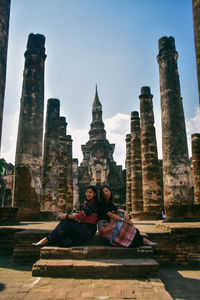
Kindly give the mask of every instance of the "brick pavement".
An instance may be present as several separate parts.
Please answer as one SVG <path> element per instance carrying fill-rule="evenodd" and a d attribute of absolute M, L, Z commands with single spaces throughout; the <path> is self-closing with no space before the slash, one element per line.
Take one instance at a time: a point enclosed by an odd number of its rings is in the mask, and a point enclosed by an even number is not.
<path fill-rule="evenodd" d="M 31 277 L 31 267 L 16 266 L 12 266 L 12 257 L 1 257 L 0 262 L 0 300 L 37 300 L 72 299 L 86 299 L 90 300 L 95 299 L 135 299 L 170 300 L 172 298 L 165 289 L 164 284 L 159 279 L 129 280 L 89 279 L 76 279 L 54 278 L 49 278 Z"/>
<path fill-rule="evenodd" d="M 61 300 L 80 299 L 86 299 L 90 300 L 95 299 L 111 299 L 115 300 L 122 299 L 138 299 L 143 300 L 147 299 L 152 300 L 169 300 L 173 299 L 180 300 L 200 300 L 200 269 L 194 268 L 183 269 L 172 267 L 161 267 L 160 272 L 160 279 L 156 278 L 148 279 L 121 280 L 97 279 L 75 279 L 55 278 L 43 277 L 45 278 L 36 277 L 32 277 L 31 272 L 31 266 L 22 266 L 12 265 L 12 257 L 0 257 L 0 300 L 52 300 L 57 299 Z"/>

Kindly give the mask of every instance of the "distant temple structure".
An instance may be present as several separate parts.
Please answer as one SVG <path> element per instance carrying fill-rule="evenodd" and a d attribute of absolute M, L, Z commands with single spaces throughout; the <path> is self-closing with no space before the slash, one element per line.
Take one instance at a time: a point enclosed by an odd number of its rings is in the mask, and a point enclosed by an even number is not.
<path fill-rule="evenodd" d="M 94 100 L 92 106 L 92 121 L 90 127 L 89 136 L 90 136 L 89 140 L 86 144 L 81 146 L 83 154 L 83 160 L 80 165 L 78 172 L 79 192 L 79 201 L 82 205 L 84 201 L 84 192 L 86 187 L 90 184 L 96 185 L 99 188 L 106 184 L 110 186 L 113 192 L 116 204 L 117 203 L 125 202 L 125 183 L 123 179 L 122 166 L 118 166 L 114 160 L 113 153 L 115 148 L 115 144 L 110 144 L 106 137 L 106 132 L 104 128 L 104 124 L 102 120 L 102 106 L 98 97 L 97 86 Z"/>

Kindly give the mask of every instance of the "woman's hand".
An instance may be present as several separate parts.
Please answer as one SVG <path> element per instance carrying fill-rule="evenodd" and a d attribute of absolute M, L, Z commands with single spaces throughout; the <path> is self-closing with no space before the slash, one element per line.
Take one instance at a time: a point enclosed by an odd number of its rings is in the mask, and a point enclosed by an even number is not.
<path fill-rule="evenodd" d="M 68 214 L 61 214 L 60 213 L 59 218 L 63 220 L 66 219 L 67 215 Z"/>
<path fill-rule="evenodd" d="M 133 222 L 129 219 L 125 219 L 124 223 L 125 222 L 129 224 L 129 225 L 133 225 Z"/>

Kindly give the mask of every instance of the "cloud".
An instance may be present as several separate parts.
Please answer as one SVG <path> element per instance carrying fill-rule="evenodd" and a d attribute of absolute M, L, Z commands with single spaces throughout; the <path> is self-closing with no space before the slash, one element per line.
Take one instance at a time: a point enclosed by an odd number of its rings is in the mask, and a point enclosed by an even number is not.
<path fill-rule="evenodd" d="M 200 108 L 198 107 L 196 107 L 195 112 L 195 116 L 193 118 L 187 119 L 186 120 L 186 125 L 187 137 L 189 153 L 189 156 L 191 156 L 191 135 L 195 133 L 200 133 Z"/>
<path fill-rule="evenodd" d="M 118 113 L 112 117 L 105 120 L 105 128 L 107 132 L 107 139 L 108 139 L 110 143 L 114 143 L 115 145 L 114 158 L 117 164 L 125 166 L 126 152 L 126 144 L 125 140 L 127 132 L 128 133 L 130 133 L 130 116 L 126 114 Z"/>
<path fill-rule="evenodd" d="M 89 136 L 88 133 L 89 129 L 75 129 L 68 125 L 67 130 L 67 134 L 71 135 L 72 136 L 73 144 L 72 142 L 73 152 L 73 158 L 78 158 L 79 163 L 79 165 L 83 158 L 81 149 L 81 145 L 87 144 L 85 143 L 89 140 Z"/>
<path fill-rule="evenodd" d="M 126 152 L 126 144 L 125 142 L 126 134 L 130 132 L 130 116 L 127 114 L 118 113 L 112 117 L 104 120 L 106 132 L 107 132 L 107 138 L 111 144 L 115 144 L 114 159 L 118 165 L 125 166 Z M 18 120 L 19 116 L 18 112 L 13 113 L 4 117 L 4 123 L 2 141 L 2 153 L 1 157 L 5 158 L 5 160 L 14 164 L 15 160 L 16 142 L 17 136 Z M 69 123 L 67 130 L 67 134 L 70 134 L 72 136 L 73 144 L 73 157 L 78 159 L 80 164 L 83 158 L 81 149 L 81 145 L 84 145 L 89 139 L 89 128 L 78 129 L 72 128 Z M 186 120 L 187 137 L 188 141 L 189 154 L 191 157 L 191 134 L 200 132 L 200 109 L 196 107 L 195 116 L 191 118 Z M 154 111 L 155 120 L 156 134 L 157 140 L 158 154 L 159 158 L 162 158 L 162 141 L 161 120 L 160 111 Z"/>
<path fill-rule="evenodd" d="M 17 138 L 18 122 L 19 117 L 19 113 L 17 110 L 15 113 L 7 115 L 4 114 L 3 123 L 2 138 L 1 157 L 5 159 L 6 161 L 11 163 L 14 164 L 15 162 L 16 142 Z"/>

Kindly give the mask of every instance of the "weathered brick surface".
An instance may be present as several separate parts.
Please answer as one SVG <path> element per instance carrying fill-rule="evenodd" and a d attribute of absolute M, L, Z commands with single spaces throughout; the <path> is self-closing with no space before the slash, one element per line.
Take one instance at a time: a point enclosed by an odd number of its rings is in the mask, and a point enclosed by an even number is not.
<path fill-rule="evenodd" d="M 199 95 L 199 104 L 200 102 L 200 0 L 194 0 L 192 1 L 193 7 L 193 18 L 194 36 L 195 44 L 196 56 L 197 74 L 198 83 Z"/>
<path fill-rule="evenodd" d="M 142 174 L 141 153 L 141 146 L 140 123 L 139 112 L 135 111 L 131 113 L 131 166 L 131 202 L 132 206 L 131 213 L 139 215 L 143 212 L 143 204 L 142 183 Z M 127 168 L 126 171 L 127 173 Z"/>
<path fill-rule="evenodd" d="M 1 149 L 1 144 L 2 124 L 3 115 L 4 99 L 5 90 L 6 74 L 7 57 L 8 37 L 9 24 L 10 8 L 10 0 L 1 0 L 0 3 L 0 147 Z"/>
<path fill-rule="evenodd" d="M 193 170 L 192 168 L 193 173 L 193 177 L 194 195 L 194 203 L 196 204 L 200 204 L 200 134 L 198 133 L 194 134 L 192 134 L 192 162 Z"/>
<path fill-rule="evenodd" d="M 132 191 L 131 168 L 131 136 L 132 135 L 128 134 L 126 136 L 126 160 L 125 164 L 126 168 L 126 209 L 129 214 L 132 210 L 132 195 L 131 197 Z"/>
<path fill-rule="evenodd" d="M 25 62 L 23 78 L 23 82 L 20 112 L 16 153 L 14 184 L 14 205 L 19 208 L 18 215 L 19 219 L 24 220 L 36 219 L 40 212 L 41 180 L 42 149 L 43 133 L 44 92 L 44 63 L 46 58 L 44 45 L 45 43 L 45 37 L 40 34 L 35 34 L 31 33 L 28 38 L 27 49 L 25 53 Z"/>
<path fill-rule="evenodd" d="M 142 176 L 143 198 L 143 211 L 155 214 L 155 218 L 161 219 L 162 202 L 161 195 L 161 182 L 159 168 L 157 148 L 156 137 L 154 122 L 153 105 L 152 101 L 153 95 L 152 96 L 149 87 L 141 87 L 140 103 L 140 107 L 141 129 L 141 145 L 142 167 Z"/>
<path fill-rule="evenodd" d="M 59 165 L 58 161 L 59 155 L 59 139 L 60 105 L 60 100 L 51 98 L 53 99 L 48 99 L 47 107 L 46 122 L 45 128 L 44 147 L 43 161 L 42 170 L 42 192 L 41 211 L 51 211 L 56 212 L 57 210 L 58 199 L 59 177 Z"/>
<path fill-rule="evenodd" d="M 175 47 L 175 41 L 173 37 L 162 37 L 159 41 L 159 53 L 157 57 L 159 65 L 160 79 L 161 110 L 162 114 L 162 137 L 163 159 L 163 171 L 164 193 L 164 202 L 166 218 L 169 222 L 171 220 L 176 221 L 181 219 L 184 220 L 187 218 L 187 210 L 183 210 L 183 215 L 178 215 L 177 207 L 193 205 L 192 195 L 191 174 L 191 169 L 188 154 L 186 133 L 185 124 L 182 101 L 181 97 L 179 77 L 177 63 L 178 54 Z"/>

